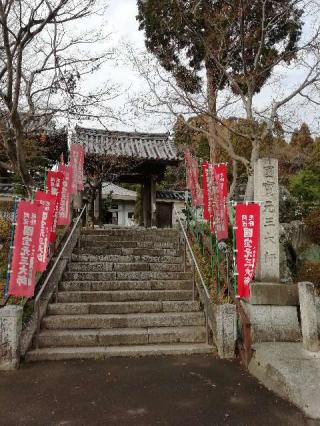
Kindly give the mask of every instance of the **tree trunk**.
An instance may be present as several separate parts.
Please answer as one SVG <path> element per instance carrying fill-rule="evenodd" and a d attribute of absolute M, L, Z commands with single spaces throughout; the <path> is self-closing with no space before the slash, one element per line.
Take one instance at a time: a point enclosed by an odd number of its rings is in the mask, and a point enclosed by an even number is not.
<path fill-rule="evenodd" d="M 250 168 L 248 178 L 245 195 L 245 201 L 253 201 L 254 197 L 254 166 L 259 157 L 259 145 L 260 145 L 257 139 L 255 139 L 252 143 L 252 148 L 250 162 Z"/>
<path fill-rule="evenodd" d="M 216 122 L 214 118 L 216 115 L 216 109 L 217 95 L 216 86 L 212 70 L 211 70 L 209 65 L 206 69 L 207 81 L 207 92 L 208 114 L 208 125 L 209 141 L 208 139 L 210 150 L 210 160 L 213 164 L 218 162 L 218 150 L 217 137 Z"/>
<path fill-rule="evenodd" d="M 16 156 L 16 164 L 12 166 L 16 166 L 16 172 L 20 175 L 21 179 L 26 191 L 31 198 L 32 194 L 32 187 L 34 186 L 34 182 L 31 176 L 28 171 L 26 164 L 25 156 L 24 143 L 24 134 L 21 122 L 18 113 L 14 113 L 11 118 L 11 122 L 13 126 L 14 132 L 14 136 Z"/>

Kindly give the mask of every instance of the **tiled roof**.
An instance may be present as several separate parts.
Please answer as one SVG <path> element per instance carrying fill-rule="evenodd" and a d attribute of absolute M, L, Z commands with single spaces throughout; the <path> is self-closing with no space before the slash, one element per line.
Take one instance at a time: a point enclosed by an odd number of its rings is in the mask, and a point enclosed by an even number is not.
<path fill-rule="evenodd" d="M 168 191 L 157 191 L 156 194 L 156 198 L 159 199 L 168 200 L 185 201 L 185 192 L 183 191 L 172 191 L 166 190 Z"/>
<path fill-rule="evenodd" d="M 0 194 L 3 195 L 10 195 L 15 193 L 15 191 L 14 184 L 10 183 L 1 183 L 0 181 Z"/>
<path fill-rule="evenodd" d="M 127 200 L 135 200 L 137 196 L 136 192 L 119 186 L 113 183 L 109 182 L 102 184 L 102 195 L 107 195 L 111 193 L 112 193 L 112 198 L 122 200 L 120 199 Z"/>
<path fill-rule="evenodd" d="M 84 146 L 87 153 L 104 155 L 102 154 L 129 157 L 140 159 L 174 161 L 179 160 L 174 142 L 169 137 L 168 133 L 157 134 L 149 133 L 110 131 L 106 130 L 85 128 L 76 126 L 73 138 L 74 142 L 80 143 Z"/>

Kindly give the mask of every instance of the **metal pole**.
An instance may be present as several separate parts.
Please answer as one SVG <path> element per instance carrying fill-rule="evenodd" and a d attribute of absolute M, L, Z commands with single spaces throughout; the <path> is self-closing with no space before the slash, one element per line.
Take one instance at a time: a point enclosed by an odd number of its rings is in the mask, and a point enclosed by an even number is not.
<path fill-rule="evenodd" d="M 195 287 L 196 283 L 195 279 L 196 281 L 195 274 L 195 267 L 193 264 L 193 293 L 192 298 L 193 296 L 193 301 L 195 301 Z"/>

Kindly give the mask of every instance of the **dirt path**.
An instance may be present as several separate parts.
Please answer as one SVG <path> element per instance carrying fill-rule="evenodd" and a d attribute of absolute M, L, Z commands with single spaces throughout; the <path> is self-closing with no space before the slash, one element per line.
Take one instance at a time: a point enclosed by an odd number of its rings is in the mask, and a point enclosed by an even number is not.
<path fill-rule="evenodd" d="M 49 362 L 23 365 L 19 371 L 0 373 L 0 426 L 41 425 L 49 426 L 54 425 L 118 425 L 171 425 L 195 426 L 245 425 L 300 426 L 309 424 L 302 414 L 294 407 L 268 391 L 253 378 L 239 367 L 237 363 L 215 359 L 211 356 L 197 355 L 187 356 L 130 359 L 124 358 L 90 361 Z"/>

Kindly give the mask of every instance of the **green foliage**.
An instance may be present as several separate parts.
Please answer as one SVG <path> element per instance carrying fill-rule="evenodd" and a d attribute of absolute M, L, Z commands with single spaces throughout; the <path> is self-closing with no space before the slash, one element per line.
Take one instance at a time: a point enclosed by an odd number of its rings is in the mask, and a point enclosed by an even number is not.
<path fill-rule="evenodd" d="M 309 202 L 320 202 L 320 174 L 308 169 L 303 169 L 289 179 L 289 188 L 292 194 L 302 201 Z"/>
<path fill-rule="evenodd" d="M 202 1 L 138 0 L 138 13 L 139 29 L 145 31 L 145 42 L 147 49 L 155 55 L 166 70 L 173 74 L 179 86 L 187 92 L 194 93 L 199 91 L 203 82 L 201 72 L 205 68 L 213 75 L 219 90 L 229 83 L 216 61 L 208 59 L 213 55 L 224 66 L 229 69 L 232 77 L 245 93 L 247 89 L 244 77 L 253 76 L 250 80 L 251 88 L 254 92 L 258 92 L 270 76 L 273 68 L 270 64 L 275 64 L 282 60 L 289 62 L 294 55 L 296 46 L 300 38 L 302 25 L 301 16 L 303 12 L 297 8 L 295 0 L 289 0 L 278 2 L 267 0 L 265 9 L 260 0 L 251 0 L 228 2 L 221 0 L 214 1 L 206 0 Z M 263 54 L 257 55 L 261 50 L 261 23 L 264 18 Z M 246 62 L 245 75 L 243 69 L 243 63 L 244 57 Z M 256 64 L 255 57 L 260 58 Z"/>

